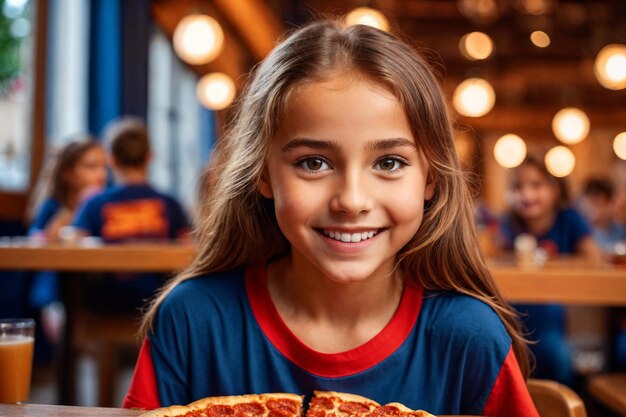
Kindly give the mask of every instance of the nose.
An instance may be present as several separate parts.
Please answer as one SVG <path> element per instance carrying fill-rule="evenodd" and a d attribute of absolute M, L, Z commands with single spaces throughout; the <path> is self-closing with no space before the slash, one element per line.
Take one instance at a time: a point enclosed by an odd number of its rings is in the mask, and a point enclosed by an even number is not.
<path fill-rule="evenodd" d="M 373 205 L 372 187 L 368 185 L 366 179 L 356 169 L 343 174 L 338 180 L 330 203 L 330 207 L 333 211 L 343 213 L 351 216 L 355 216 L 362 213 L 370 211 Z"/>

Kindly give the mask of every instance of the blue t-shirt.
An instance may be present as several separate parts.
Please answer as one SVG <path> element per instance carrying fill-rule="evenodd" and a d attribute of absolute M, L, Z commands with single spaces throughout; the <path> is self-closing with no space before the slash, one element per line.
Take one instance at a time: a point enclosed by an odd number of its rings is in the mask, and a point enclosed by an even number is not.
<path fill-rule="evenodd" d="M 46 227 L 52 218 L 60 211 L 62 207 L 60 203 L 56 199 L 52 198 L 47 198 L 43 203 L 35 217 L 35 218 L 29 230 L 29 234 L 32 235 L 43 231 Z"/>
<path fill-rule="evenodd" d="M 189 223 L 179 203 L 171 197 L 157 191 L 147 184 L 118 185 L 106 190 L 88 200 L 79 211 L 73 225 L 92 236 L 101 237 L 105 243 L 119 243 L 139 241 L 144 242 L 170 240 L 180 237 L 189 230 Z M 144 273 L 146 274 L 117 273 L 113 275 L 116 279 L 90 280 L 84 285 L 89 289 L 85 291 L 86 302 L 92 309 L 107 311 L 118 310 L 122 312 L 135 311 L 145 303 L 163 283 L 165 276 L 161 274 Z"/>
<path fill-rule="evenodd" d="M 178 237 L 189 228 L 189 223 L 180 204 L 173 198 L 157 191 L 146 183 L 137 185 L 125 185 L 113 187 L 93 197 L 85 203 L 79 211 L 74 221 L 74 226 L 86 231 L 92 236 L 102 237 L 105 242 L 110 243 L 125 242 L 135 240 L 151 240 L 174 239 Z"/>
<path fill-rule="evenodd" d="M 593 229 L 593 236 L 594 240 L 598 245 L 599 247 L 608 252 L 612 250 L 615 244 L 626 241 L 626 228 L 622 225 L 615 222 L 611 222 L 611 224 L 606 228 L 602 229 L 597 227 Z"/>
<path fill-rule="evenodd" d="M 40 271 L 35 274 L 29 293 L 29 301 L 30 305 L 36 308 L 41 308 L 61 299 L 58 287 L 58 276 L 56 272 L 52 271 Z M 62 206 L 59 201 L 53 198 L 47 198 L 41 206 L 29 230 L 29 235 L 35 235 L 42 234 L 50 222 L 62 208 Z"/>
<path fill-rule="evenodd" d="M 478 414 L 517 416 L 536 416 L 535 411 L 511 348 L 511 340 L 500 319 L 490 307 L 474 298 L 451 292 L 426 292 L 415 284 L 407 284 L 394 317 L 378 335 L 361 346 L 345 352 L 330 354 L 318 352 L 308 347 L 293 334 L 282 320 L 269 296 L 264 265 L 241 271 L 214 274 L 185 281 L 176 287 L 160 306 L 152 333 L 144 343 L 124 406 L 150 408 L 188 403 L 207 396 L 234 395 L 250 393 L 285 392 L 309 395 L 315 390 L 328 390 L 354 393 L 368 397 L 382 404 L 397 401 L 415 409 L 423 409 L 435 414 Z"/>
<path fill-rule="evenodd" d="M 579 212 L 572 208 L 558 210 L 554 223 L 550 229 L 542 235 L 536 236 L 539 246 L 562 254 L 572 254 L 576 252 L 578 243 L 584 238 L 591 235 L 591 229 L 588 223 Z M 511 217 L 506 217 L 502 223 L 501 228 L 502 237 L 504 238 L 504 247 L 508 249 L 513 249 L 513 242 L 520 233 L 530 233 L 522 227 L 513 225 Z"/>
<path fill-rule="evenodd" d="M 551 379 L 569 385 L 574 384 L 574 375 L 571 348 L 567 342 L 566 329 L 566 312 L 564 306 L 557 304 L 518 304 L 513 305 L 521 315 L 530 338 L 537 342 L 530 346 L 536 358 L 535 377 Z M 536 237 L 539 245 L 552 254 L 576 254 L 578 243 L 584 238 L 591 236 L 591 227 L 578 211 L 572 208 L 558 210 L 553 227 L 545 233 Z M 509 217 L 502 224 L 501 231 L 505 240 L 505 246 L 512 250 L 515 238 L 522 233 L 528 233 L 526 229 L 514 227 Z"/>

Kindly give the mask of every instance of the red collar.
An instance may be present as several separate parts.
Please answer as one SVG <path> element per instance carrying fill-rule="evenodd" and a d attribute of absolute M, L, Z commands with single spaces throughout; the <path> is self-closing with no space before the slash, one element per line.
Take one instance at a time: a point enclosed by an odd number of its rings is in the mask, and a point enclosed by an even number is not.
<path fill-rule="evenodd" d="M 411 332 L 418 318 L 422 303 L 423 288 L 413 283 L 406 285 L 398 307 L 392 318 L 382 331 L 366 343 L 353 349 L 344 352 L 329 354 L 316 351 L 307 346 L 294 335 L 281 318 L 270 297 L 265 271 L 266 265 L 247 268 L 246 273 L 246 283 L 247 295 L 254 315 L 262 331 L 269 340 L 282 354 L 299 367 L 313 374 L 324 377 L 340 377 L 352 375 L 366 370 L 383 361 L 399 348 Z"/>

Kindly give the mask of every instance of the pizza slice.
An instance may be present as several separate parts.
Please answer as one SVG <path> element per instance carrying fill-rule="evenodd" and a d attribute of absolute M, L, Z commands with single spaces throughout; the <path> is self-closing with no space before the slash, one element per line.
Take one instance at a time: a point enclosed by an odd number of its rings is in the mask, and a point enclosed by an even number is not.
<path fill-rule="evenodd" d="M 413 410 L 399 403 L 390 403 L 384 406 L 368 398 L 353 394 L 344 393 L 329 391 L 315 391 L 307 412 L 305 417 L 434 417 L 430 414 L 421 410 Z"/>
<path fill-rule="evenodd" d="M 286 393 L 273 393 L 271 394 L 254 394 L 234 396 L 209 397 L 198 400 L 185 406 L 178 405 L 157 409 L 144 413 L 139 417 L 265 417 L 303 417 L 303 397 L 298 395 Z"/>

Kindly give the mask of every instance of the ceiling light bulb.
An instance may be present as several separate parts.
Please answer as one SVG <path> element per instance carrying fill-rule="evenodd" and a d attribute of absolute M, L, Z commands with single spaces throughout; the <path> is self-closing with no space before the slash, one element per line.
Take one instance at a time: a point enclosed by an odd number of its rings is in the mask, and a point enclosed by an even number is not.
<path fill-rule="evenodd" d="M 453 97 L 453 104 L 456 110 L 462 115 L 470 117 L 479 117 L 488 113 L 493 107 L 495 103 L 495 93 L 492 86 L 486 80 L 479 78 L 471 78 L 462 82 L 455 90 Z"/>
<path fill-rule="evenodd" d="M 552 129 L 555 136 L 562 142 L 566 144 L 575 144 L 580 142 L 586 138 L 590 130 L 590 122 L 586 113 L 579 109 L 571 107 L 560 110 L 554 117 L 552 121 Z"/>
<path fill-rule="evenodd" d="M 462 53 L 465 57 L 471 60 L 483 60 L 490 57 L 492 55 L 494 48 L 494 44 L 491 38 L 486 34 L 482 32 L 472 32 L 462 36 L 459 46 Z"/>
<path fill-rule="evenodd" d="M 532 43 L 536 46 L 540 48 L 545 48 L 550 45 L 551 41 L 551 40 L 549 36 L 546 32 L 540 31 L 535 31 L 531 33 L 530 38 Z"/>
<path fill-rule="evenodd" d="M 387 19 L 381 11 L 366 7 L 360 7 L 351 11 L 346 17 L 346 23 L 349 25 L 355 25 L 360 24 L 370 26 L 385 31 L 389 30 L 389 24 Z"/>
<path fill-rule="evenodd" d="M 607 89 L 618 90 L 626 88 L 626 45 L 620 44 L 610 44 L 601 49 L 596 57 L 594 65 L 594 72 L 599 83 Z"/>
<path fill-rule="evenodd" d="M 615 138 L 613 142 L 613 148 L 615 153 L 620 159 L 625 160 L 626 160 L 626 132 L 620 132 Z"/>
<path fill-rule="evenodd" d="M 507 134 L 498 139 L 494 147 L 494 156 L 497 162 L 502 166 L 506 168 L 512 168 L 521 164 L 524 160 L 526 156 L 527 150 L 526 144 L 522 138 L 514 134 Z"/>
<path fill-rule="evenodd" d="M 566 146 L 555 146 L 546 153 L 545 160 L 546 167 L 549 172 L 556 177 L 564 177 L 570 174 L 573 170 L 575 166 L 575 156 Z"/>
<path fill-rule="evenodd" d="M 233 80 L 227 75 L 222 73 L 211 73 L 202 77 L 198 83 L 196 92 L 199 100 L 205 107 L 214 110 L 220 110 L 229 106 L 235 98 L 236 90 Z"/>
<path fill-rule="evenodd" d="M 181 59 L 190 64 L 198 65 L 207 63 L 217 57 L 221 51 L 223 46 L 224 37 L 222 29 L 218 22 L 210 16 L 197 14 L 184 17 L 177 25 L 173 37 L 173 42 L 174 50 Z"/>

